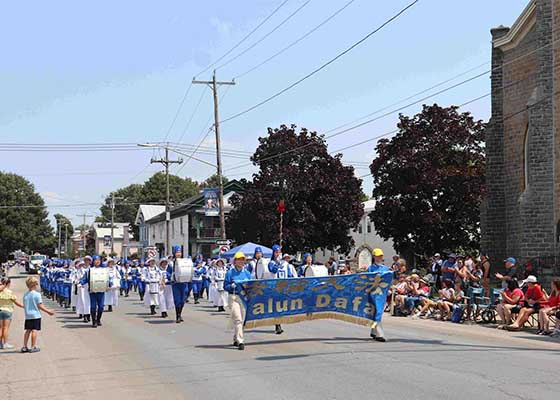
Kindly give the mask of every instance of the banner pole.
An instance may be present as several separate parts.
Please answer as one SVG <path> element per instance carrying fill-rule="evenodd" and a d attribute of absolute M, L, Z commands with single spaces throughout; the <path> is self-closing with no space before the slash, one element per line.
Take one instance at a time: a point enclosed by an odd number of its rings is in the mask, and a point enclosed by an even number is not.
<path fill-rule="evenodd" d="M 281 212 L 280 215 L 280 226 L 279 239 L 279 243 L 280 247 L 282 247 L 283 241 L 283 212 Z"/>

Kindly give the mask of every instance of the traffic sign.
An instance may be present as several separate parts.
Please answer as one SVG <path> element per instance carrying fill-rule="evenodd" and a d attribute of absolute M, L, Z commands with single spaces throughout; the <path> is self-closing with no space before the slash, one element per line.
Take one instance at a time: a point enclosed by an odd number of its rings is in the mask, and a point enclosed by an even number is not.
<path fill-rule="evenodd" d="M 225 245 L 224 245 L 220 246 L 220 248 L 219 253 L 221 254 L 230 250 L 230 247 Z"/>
<path fill-rule="evenodd" d="M 234 242 L 233 240 L 227 239 L 218 239 L 220 240 L 216 240 L 216 245 L 221 246 L 231 246 Z"/>

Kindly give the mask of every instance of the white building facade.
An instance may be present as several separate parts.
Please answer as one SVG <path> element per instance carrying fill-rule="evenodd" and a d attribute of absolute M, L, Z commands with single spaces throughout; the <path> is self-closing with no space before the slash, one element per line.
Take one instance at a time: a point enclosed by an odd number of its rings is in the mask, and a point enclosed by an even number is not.
<path fill-rule="evenodd" d="M 370 252 L 375 248 L 379 248 L 383 250 L 386 263 L 390 263 L 393 255 L 397 254 L 394 248 L 392 240 L 385 240 L 378 235 L 373 222 L 369 216 L 370 212 L 374 210 L 375 204 L 375 200 L 369 200 L 363 203 L 364 207 L 364 213 L 357 228 L 350 233 L 354 241 L 354 245 L 347 254 L 341 254 L 336 251 L 327 249 L 319 249 L 315 254 L 315 260 L 320 263 L 326 263 L 330 257 L 334 257 L 337 262 L 343 259 L 357 265 L 359 253 L 364 249 Z M 362 253 L 362 258 L 366 255 Z"/>

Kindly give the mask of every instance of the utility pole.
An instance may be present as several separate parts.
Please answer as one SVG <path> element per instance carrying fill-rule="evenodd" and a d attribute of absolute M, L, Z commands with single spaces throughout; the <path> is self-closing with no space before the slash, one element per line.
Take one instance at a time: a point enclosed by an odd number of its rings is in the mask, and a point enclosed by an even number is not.
<path fill-rule="evenodd" d="M 166 182 L 166 199 L 165 203 L 166 223 L 166 228 L 165 251 L 165 255 L 169 255 L 171 250 L 170 239 L 170 199 L 169 176 L 169 164 L 180 164 L 184 161 L 182 159 L 174 160 L 169 160 L 169 147 L 168 143 L 165 147 L 165 159 L 151 159 L 151 163 L 160 163 L 165 166 Z"/>
<path fill-rule="evenodd" d="M 214 108 L 214 120 L 215 118 L 214 128 L 216 140 L 217 173 L 219 184 L 219 198 L 220 216 L 221 238 L 226 239 L 225 221 L 223 184 L 222 173 L 221 152 L 218 105 L 219 104 L 218 95 L 218 85 L 235 85 L 235 81 L 225 82 L 218 82 L 216 79 L 216 71 L 214 70 L 212 81 L 201 81 L 193 80 L 192 84 L 205 84 L 210 86 L 213 92 Z"/>

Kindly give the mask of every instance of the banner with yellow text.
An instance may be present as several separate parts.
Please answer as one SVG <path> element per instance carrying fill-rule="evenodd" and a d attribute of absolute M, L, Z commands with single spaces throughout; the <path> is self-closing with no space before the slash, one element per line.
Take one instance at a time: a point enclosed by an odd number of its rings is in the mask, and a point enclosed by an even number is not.
<path fill-rule="evenodd" d="M 370 325 L 376 321 L 380 321 L 386 303 L 387 293 L 393 277 L 393 272 L 389 271 L 381 273 L 363 273 L 348 275 L 286 279 L 255 280 L 244 282 L 241 286 L 241 290 L 238 294 L 245 305 L 245 327 L 249 328 L 286 323 L 294 323 L 307 320 L 322 319 L 336 319 L 363 325 Z"/>

